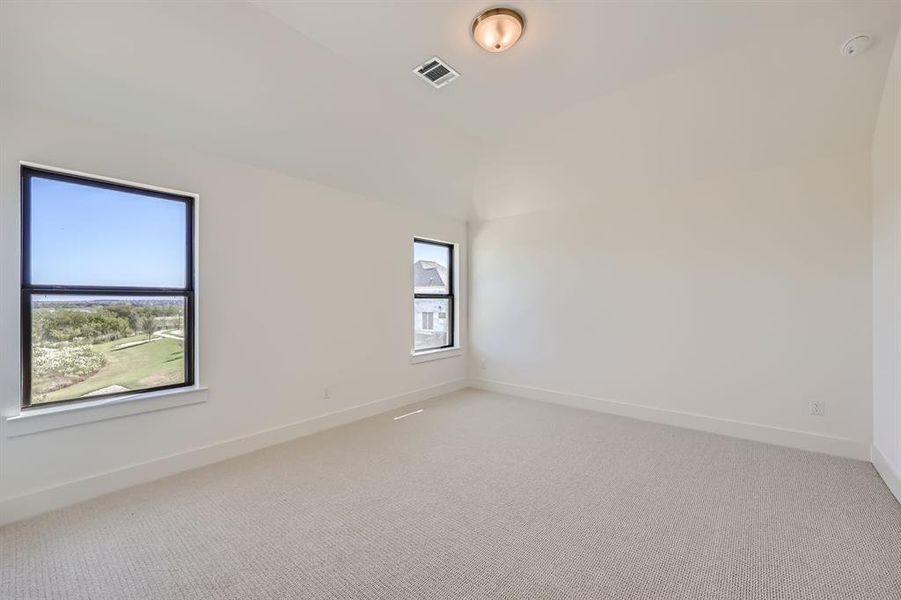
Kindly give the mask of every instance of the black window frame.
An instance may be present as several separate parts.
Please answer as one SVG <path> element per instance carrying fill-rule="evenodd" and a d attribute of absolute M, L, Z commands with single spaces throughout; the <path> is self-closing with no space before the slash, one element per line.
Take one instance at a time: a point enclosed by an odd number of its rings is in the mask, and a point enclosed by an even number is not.
<path fill-rule="evenodd" d="M 425 293 L 416 293 L 415 280 L 414 281 L 414 316 L 415 314 L 415 299 L 448 299 L 448 341 L 447 345 L 419 349 L 415 348 L 415 330 L 413 339 L 414 354 L 446 349 L 455 347 L 456 321 L 455 298 L 455 244 L 422 238 L 414 237 L 414 264 L 415 262 L 415 244 L 420 243 L 442 247 L 448 249 L 448 278 L 447 293 L 443 294 Z"/>
<path fill-rule="evenodd" d="M 194 240 L 195 196 L 161 191 L 135 184 L 120 183 L 81 174 L 74 174 L 22 164 L 20 169 L 21 217 L 20 229 L 21 241 L 21 366 L 22 410 L 125 396 L 139 396 L 153 392 L 195 386 L 195 271 Z M 31 281 L 31 180 L 36 177 L 73 183 L 184 203 L 186 207 L 186 266 L 184 287 L 60 285 L 34 285 Z M 102 394 L 63 400 L 32 403 L 32 298 L 37 295 L 108 296 L 138 297 L 159 296 L 178 296 L 184 299 L 184 349 L 185 375 L 184 382 L 136 390 Z"/>

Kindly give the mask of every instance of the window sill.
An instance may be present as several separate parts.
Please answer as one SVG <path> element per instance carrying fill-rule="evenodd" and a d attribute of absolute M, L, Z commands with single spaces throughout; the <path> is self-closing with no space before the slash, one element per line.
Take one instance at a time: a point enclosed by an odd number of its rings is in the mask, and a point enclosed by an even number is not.
<path fill-rule="evenodd" d="M 208 387 L 194 386 L 126 396 L 22 410 L 18 415 L 6 417 L 4 424 L 6 437 L 16 437 L 78 425 L 205 402 L 208 395 Z"/>
<path fill-rule="evenodd" d="M 415 364 L 437 360 L 461 356 L 463 352 L 462 348 L 458 346 L 455 347 L 421 351 L 412 353 L 410 360 L 411 364 Z"/>

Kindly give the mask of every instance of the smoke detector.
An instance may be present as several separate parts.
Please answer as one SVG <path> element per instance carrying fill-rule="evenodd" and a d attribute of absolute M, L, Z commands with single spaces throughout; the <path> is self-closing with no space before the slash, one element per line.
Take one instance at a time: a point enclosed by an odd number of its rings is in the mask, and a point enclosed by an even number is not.
<path fill-rule="evenodd" d="M 413 73 L 427 82 L 435 88 L 440 88 L 459 77 L 459 73 L 451 67 L 439 57 L 435 56 L 413 69 Z"/>
<path fill-rule="evenodd" d="M 840 53 L 844 56 L 850 57 L 862 53 L 872 45 L 872 39 L 869 35 L 861 34 L 848 39 L 841 47 Z"/>

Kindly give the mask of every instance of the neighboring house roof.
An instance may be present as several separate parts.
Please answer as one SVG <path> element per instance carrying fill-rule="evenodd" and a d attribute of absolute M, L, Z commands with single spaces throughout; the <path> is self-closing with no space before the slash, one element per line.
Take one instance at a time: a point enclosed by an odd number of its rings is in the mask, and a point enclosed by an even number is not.
<path fill-rule="evenodd" d="M 448 268 L 435 262 L 421 260 L 414 263 L 414 285 L 416 288 L 429 287 L 448 287 Z"/>

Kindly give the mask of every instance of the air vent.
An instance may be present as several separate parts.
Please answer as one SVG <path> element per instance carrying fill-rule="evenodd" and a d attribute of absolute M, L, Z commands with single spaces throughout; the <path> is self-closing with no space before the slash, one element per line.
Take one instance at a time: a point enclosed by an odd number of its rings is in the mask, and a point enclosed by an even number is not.
<path fill-rule="evenodd" d="M 426 81 L 435 88 L 440 88 L 459 77 L 459 74 L 453 68 L 436 56 L 426 61 L 422 64 L 413 69 L 413 73 Z"/>

